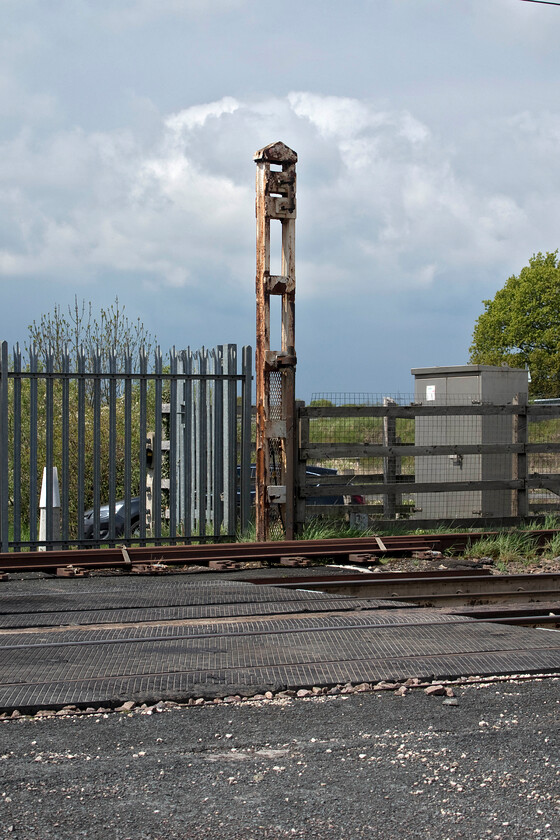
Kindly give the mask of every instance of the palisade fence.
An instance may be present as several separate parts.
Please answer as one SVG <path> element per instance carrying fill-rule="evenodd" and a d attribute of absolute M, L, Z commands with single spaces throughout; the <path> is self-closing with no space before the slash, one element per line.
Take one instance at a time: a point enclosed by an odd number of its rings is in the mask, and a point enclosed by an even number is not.
<path fill-rule="evenodd" d="M 149 359 L 142 351 L 136 360 L 126 355 L 118 371 L 116 358 L 98 353 L 88 356 L 82 349 L 73 358 L 68 351 L 41 355 L 32 347 L 26 360 L 16 345 L 10 358 L 7 342 L 1 344 L 0 391 L 0 539 L 2 551 L 106 545 L 130 540 L 140 544 L 177 543 L 218 538 L 233 539 L 239 529 L 246 529 L 251 515 L 250 461 L 251 437 L 252 349 L 244 346 L 239 359 L 236 344 L 198 350 L 172 351 L 164 358 L 159 347 Z M 43 469 L 49 477 L 56 467 L 60 484 L 60 511 L 46 518 L 46 533 L 41 541 L 39 507 Z M 45 509 L 51 511 L 57 495 L 53 481 L 46 481 Z M 90 509 L 89 521 L 83 516 Z"/>
<path fill-rule="evenodd" d="M 320 504 L 320 499 L 344 494 L 347 504 L 338 511 L 367 514 L 370 522 L 403 519 L 433 523 L 445 520 L 463 524 L 492 523 L 512 524 L 531 515 L 560 514 L 560 405 L 524 404 L 523 397 L 503 406 L 455 396 L 451 404 L 420 403 L 401 394 L 383 398 L 363 394 L 339 396 L 349 404 L 337 404 L 337 395 L 317 395 L 311 405 L 298 407 L 300 435 L 298 521 L 302 522 L 311 514 L 334 514 L 333 504 Z M 306 463 L 336 469 L 336 474 L 313 477 L 305 476 Z M 357 496 L 362 496 L 365 504 L 350 504 Z"/>

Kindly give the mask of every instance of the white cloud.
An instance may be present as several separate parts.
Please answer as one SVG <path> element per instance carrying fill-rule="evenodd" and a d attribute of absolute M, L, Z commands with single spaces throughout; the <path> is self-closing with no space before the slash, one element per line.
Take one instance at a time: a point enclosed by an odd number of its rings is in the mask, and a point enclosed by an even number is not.
<path fill-rule="evenodd" d="M 124 131 L 89 133 L 79 128 L 41 135 L 30 127 L 0 145 L 0 274 L 5 277 L 48 276 L 60 283 L 75 283 L 99 272 L 138 273 L 145 283 L 173 288 L 204 285 L 211 278 L 214 289 L 250 288 L 254 268 L 253 151 L 267 142 L 282 139 L 299 152 L 298 291 L 305 297 L 370 293 L 409 288 L 426 288 L 448 272 L 472 283 L 480 266 L 504 265 L 518 256 L 522 265 L 534 250 L 555 248 L 556 241 L 540 242 L 545 232 L 553 235 L 560 208 L 552 177 L 538 201 L 526 190 L 507 189 L 499 170 L 476 181 L 468 165 L 468 149 L 459 155 L 411 113 L 377 108 L 370 102 L 301 92 L 252 102 L 229 97 L 181 110 L 162 119 L 155 140 Z M 551 154 L 560 132 L 559 115 L 522 113 L 480 128 L 480 139 L 492 135 L 494 145 L 485 152 L 498 161 L 509 130 L 516 137 L 516 148 L 508 150 L 520 167 L 529 148 L 536 166 L 556 167 Z"/>

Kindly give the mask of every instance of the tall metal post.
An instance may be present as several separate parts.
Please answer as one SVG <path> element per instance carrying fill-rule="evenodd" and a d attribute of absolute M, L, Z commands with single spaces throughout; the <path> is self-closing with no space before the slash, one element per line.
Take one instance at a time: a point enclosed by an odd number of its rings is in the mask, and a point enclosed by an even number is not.
<path fill-rule="evenodd" d="M 278 505 L 280 526 L 286 539 L 293 539 L 295 529 L 295 458 L 296 454 L 295 391 L 295 279 L 296 153 L 280 141 L 262 148 L 253 156 L 257 166 L 256 193 L 257 240 L 256 273 L 257 327 L 256 346 L 256 537 L 259 542 L 269 540 L 272 505 Z M 272 220 L 279 220 L 282 228 L 281 251 L 281 275 L 270 275 L 270 224 Z M 270 295 L 281 295 L 281 348 L 275 351 L 270 348 Z"/>

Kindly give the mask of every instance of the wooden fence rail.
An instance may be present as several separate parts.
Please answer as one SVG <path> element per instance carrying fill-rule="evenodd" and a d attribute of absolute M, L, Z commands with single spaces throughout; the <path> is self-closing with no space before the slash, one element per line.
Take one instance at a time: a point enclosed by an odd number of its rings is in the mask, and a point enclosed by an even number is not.
<path fill-rule="evenodd" d="M 529 514 L 530 491 L 540 490 L 560 496 L 560 431 L 560 406 L 524 404 L 521 399 L 507 405 L 474 404 L 462 405 L 403 405 L 389 404 L 370 406 L 298 406 L 299 441 L 298 464 L 297 514 L 300 525 L 311 511 L 317 514 L 332 511 L 332 506 L 317 504 L 316 499 L 338 496 L 343 488 L 354 496 L 382 497 L 383 519 L 392 519 L 414 509 L 414 501 L 419 494 L 508 492 L 511 498 L 509 516 L 522 518 Z M 459 440 L 420 445 L 407 441 L 400 443 L 397 434 L 397 421 L 409 421 L 408 438 L 413 431 L 419 418 L 445 423 L 447 418 L 459 418 L 472 425 L 476 437 L 476 423 L 496 424 L 496 440 L 478 442 L 466 441 L 468 434 L 458 434 Z M 323 475 L 310 479 L 306 474 L 306 463 L 357 461 L 361 459 L 382 459 L 383 472 L 366 472 L 356 469 L 353 475 Z M 446 480 L 441 466 L 447 458 L 460 466 L 466 458 L 477 464 L 498 463 L 503 474 L 462 480 L 459 472 L 452 480 Z M 410 459 L 423 459 L 425 476 L 427 459 L 435 458 L 441 475 L 437 480 L 420 480 L 411 469 Z M 535 442 L 529 440 L 530 423 L 558 420 L 557 430 L 543 427 L 542 436 L 550 439 Z M 366 420 L 371 420 L 382 442 L 355 442 Z M 346 510 L 380 513 L 381 503 L 360 505 L 352 504 L 346 495 Z M 548 457 L 550 469 L 529 472 L 530 456 Z M 313 440 L 313 436 L 329 436 L 328 420 L 336 430 L 336 441 Z M 343 421 L 347 421 L 353 440 L 342 440 L 346 426 Z M 402 458 L 409 459 L 405 474 L 401 474 Z M 312 508 L 307 502 L 314 499 Z M 548 507 L 543 501 L 539 507 Z"/>

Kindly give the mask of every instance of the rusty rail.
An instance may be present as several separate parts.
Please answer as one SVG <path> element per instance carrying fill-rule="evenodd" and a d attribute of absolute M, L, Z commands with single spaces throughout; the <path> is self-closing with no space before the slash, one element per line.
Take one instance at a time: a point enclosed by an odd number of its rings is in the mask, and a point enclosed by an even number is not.
<path fill-rule="evenodd" d="M 347 562 L 366 563 L 385 556 L 405 555 L 423 551 L 451 551 L 459 554 L 470 543 L 498 532 L 476 532 L 468 533 L 383 536 L 382 540 L 374 536 L 356 538 L 321 540 L 297 540 L 261 543 L 232 543 L 114 548 L 64 551 L 0 553 L 0 571 L 31 571 L 49 569 L 70 565 L 83 568 L 114 568 L 129 569 L 138 564 L 163 563 L 167 565 L 207 565 L 213 562 L 236 562 L 259 561 L 277 563 L 283 558 L 303 558 L 314 559 L 331 557 Z M 544 545 L 560 531 L 556 529 L 519 532 L 534 538 L 538 545 Z"/>

